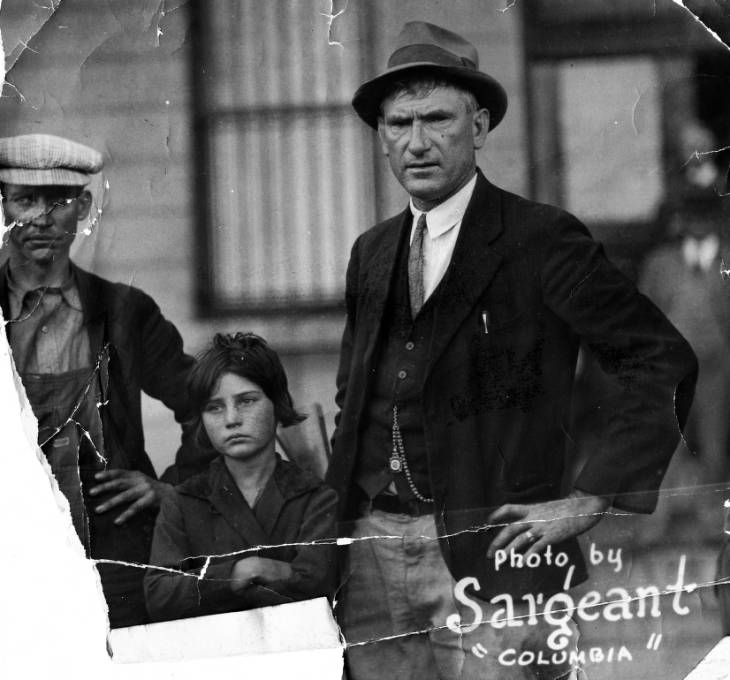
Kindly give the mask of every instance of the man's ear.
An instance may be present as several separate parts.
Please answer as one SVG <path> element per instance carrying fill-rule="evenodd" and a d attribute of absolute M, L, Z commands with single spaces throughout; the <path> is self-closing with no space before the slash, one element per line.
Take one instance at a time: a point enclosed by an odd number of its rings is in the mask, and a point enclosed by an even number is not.
<path fill-rule="evenodd" d="M 490 114 L 486 108 L 481 108 L 474 112 L 473 117 L 474 148 L 478 149 L 482 148 L 486 140 L 489 129 Z"/>
<path fill-rule="evenodd" d="M 77 220 L 80 221 L 85 219 L 88 217 L 92 203 L 92 194 L 87 190 L 83 190 L 76 199 L 76 206 Z"/>
<path fill-rule="evenodd" d="M 384 123 L 382 117 L 378 119 L 378 134 L 380 139 L 382 152 L 387 157 L 389 154 L 387 145 L 385 141 L 384 134 Z"/>

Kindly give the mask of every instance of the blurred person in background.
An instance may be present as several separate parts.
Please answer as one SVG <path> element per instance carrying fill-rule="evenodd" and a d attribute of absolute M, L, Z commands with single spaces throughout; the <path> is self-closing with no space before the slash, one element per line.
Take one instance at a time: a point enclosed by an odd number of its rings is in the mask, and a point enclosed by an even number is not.
<path fill-rule="evenodd" d="M 681 487 L 670 499 L 667 530 L 679 532 L 692 527 L 691 536 L 702 536 L 713 541 L 720 535 L 722 525 L 719 509 L 715 523 L 699 508 L 702 492 L 692 488 L 699 485 L 719 485 L 727 482 L 730 426 L 730 284 L 726 270 L 730 265 L 727 222 L 730 217 L 726 198 L 721 197 L 719 172 L 713 160 L 716 143 L 709 131 L 698 123 L 688 122 L 680 135 L 680 152 L 685 159 L 679 188 L 660 210 L 660 218 L 668 241 L 648 254 L 641 269 L 639 288 L 656 303 L 690 343 L 699 360 L 699 375 L 694 400 L 685 432 L 685 445 L 681 446 L 670 467 L 665 483 L 665 487 Z"/>

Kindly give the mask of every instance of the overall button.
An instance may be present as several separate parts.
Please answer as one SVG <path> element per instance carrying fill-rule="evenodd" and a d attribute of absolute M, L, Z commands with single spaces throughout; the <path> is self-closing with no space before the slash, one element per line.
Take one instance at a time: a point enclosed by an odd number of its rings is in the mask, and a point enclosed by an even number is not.
<path fill-rule="evenodd" d="M 399 379 L 403 380 L 404 379 L 407 377 L 407 372 L 404 370 L 400 370 L 397 375 Z"/>
<path fill-rule="evenodd" d="M 411 351 L 414 349 L 415 345 L 412 341 L 408 341 L 405 345 L 405 349 L 409 351 Z"/>

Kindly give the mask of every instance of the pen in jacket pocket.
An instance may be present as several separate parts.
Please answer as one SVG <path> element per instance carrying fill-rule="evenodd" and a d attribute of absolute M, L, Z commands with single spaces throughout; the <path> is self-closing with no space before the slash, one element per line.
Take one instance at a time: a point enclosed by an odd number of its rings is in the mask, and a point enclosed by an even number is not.
<path fill-rule="evenodd" d="M 487 311 L 483 310 L 481 313 L 481 317 L 484 329 L 484 333 L 487 334 L 489 333 L 488 327 L 489 319 L 489 315 Z"/>

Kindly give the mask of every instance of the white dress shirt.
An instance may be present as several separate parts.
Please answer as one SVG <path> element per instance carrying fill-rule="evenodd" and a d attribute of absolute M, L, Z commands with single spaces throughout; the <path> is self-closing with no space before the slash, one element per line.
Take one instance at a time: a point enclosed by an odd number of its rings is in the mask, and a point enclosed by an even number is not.
<path fill-rule="evenodd" d="M 716 234 L 710 234 L 703 238 L 685 237 L 682 246 L 682 251 L 685 263 L 691 268 L 701 269 L 705 273 L 709 272 L 718 254 L 720 245 L 719 238 Z"/>
<path fill-rule="evenodd" d="M 423 247 L 424 259 L 423 271 L 424 283 L 424 302 L 429 298 L 443 277 L 449 265 L 467 206 L 472 196 L 476 183 L 476 175 L 461 189 L 447 200 L 425 213 L 426 217 L 427 229 L 424 235 Z M 413 218 L 409 244 L 413 241 L 418 220 L 423 211 L 418 210 L 411 199 L 410 207 Z"/>

